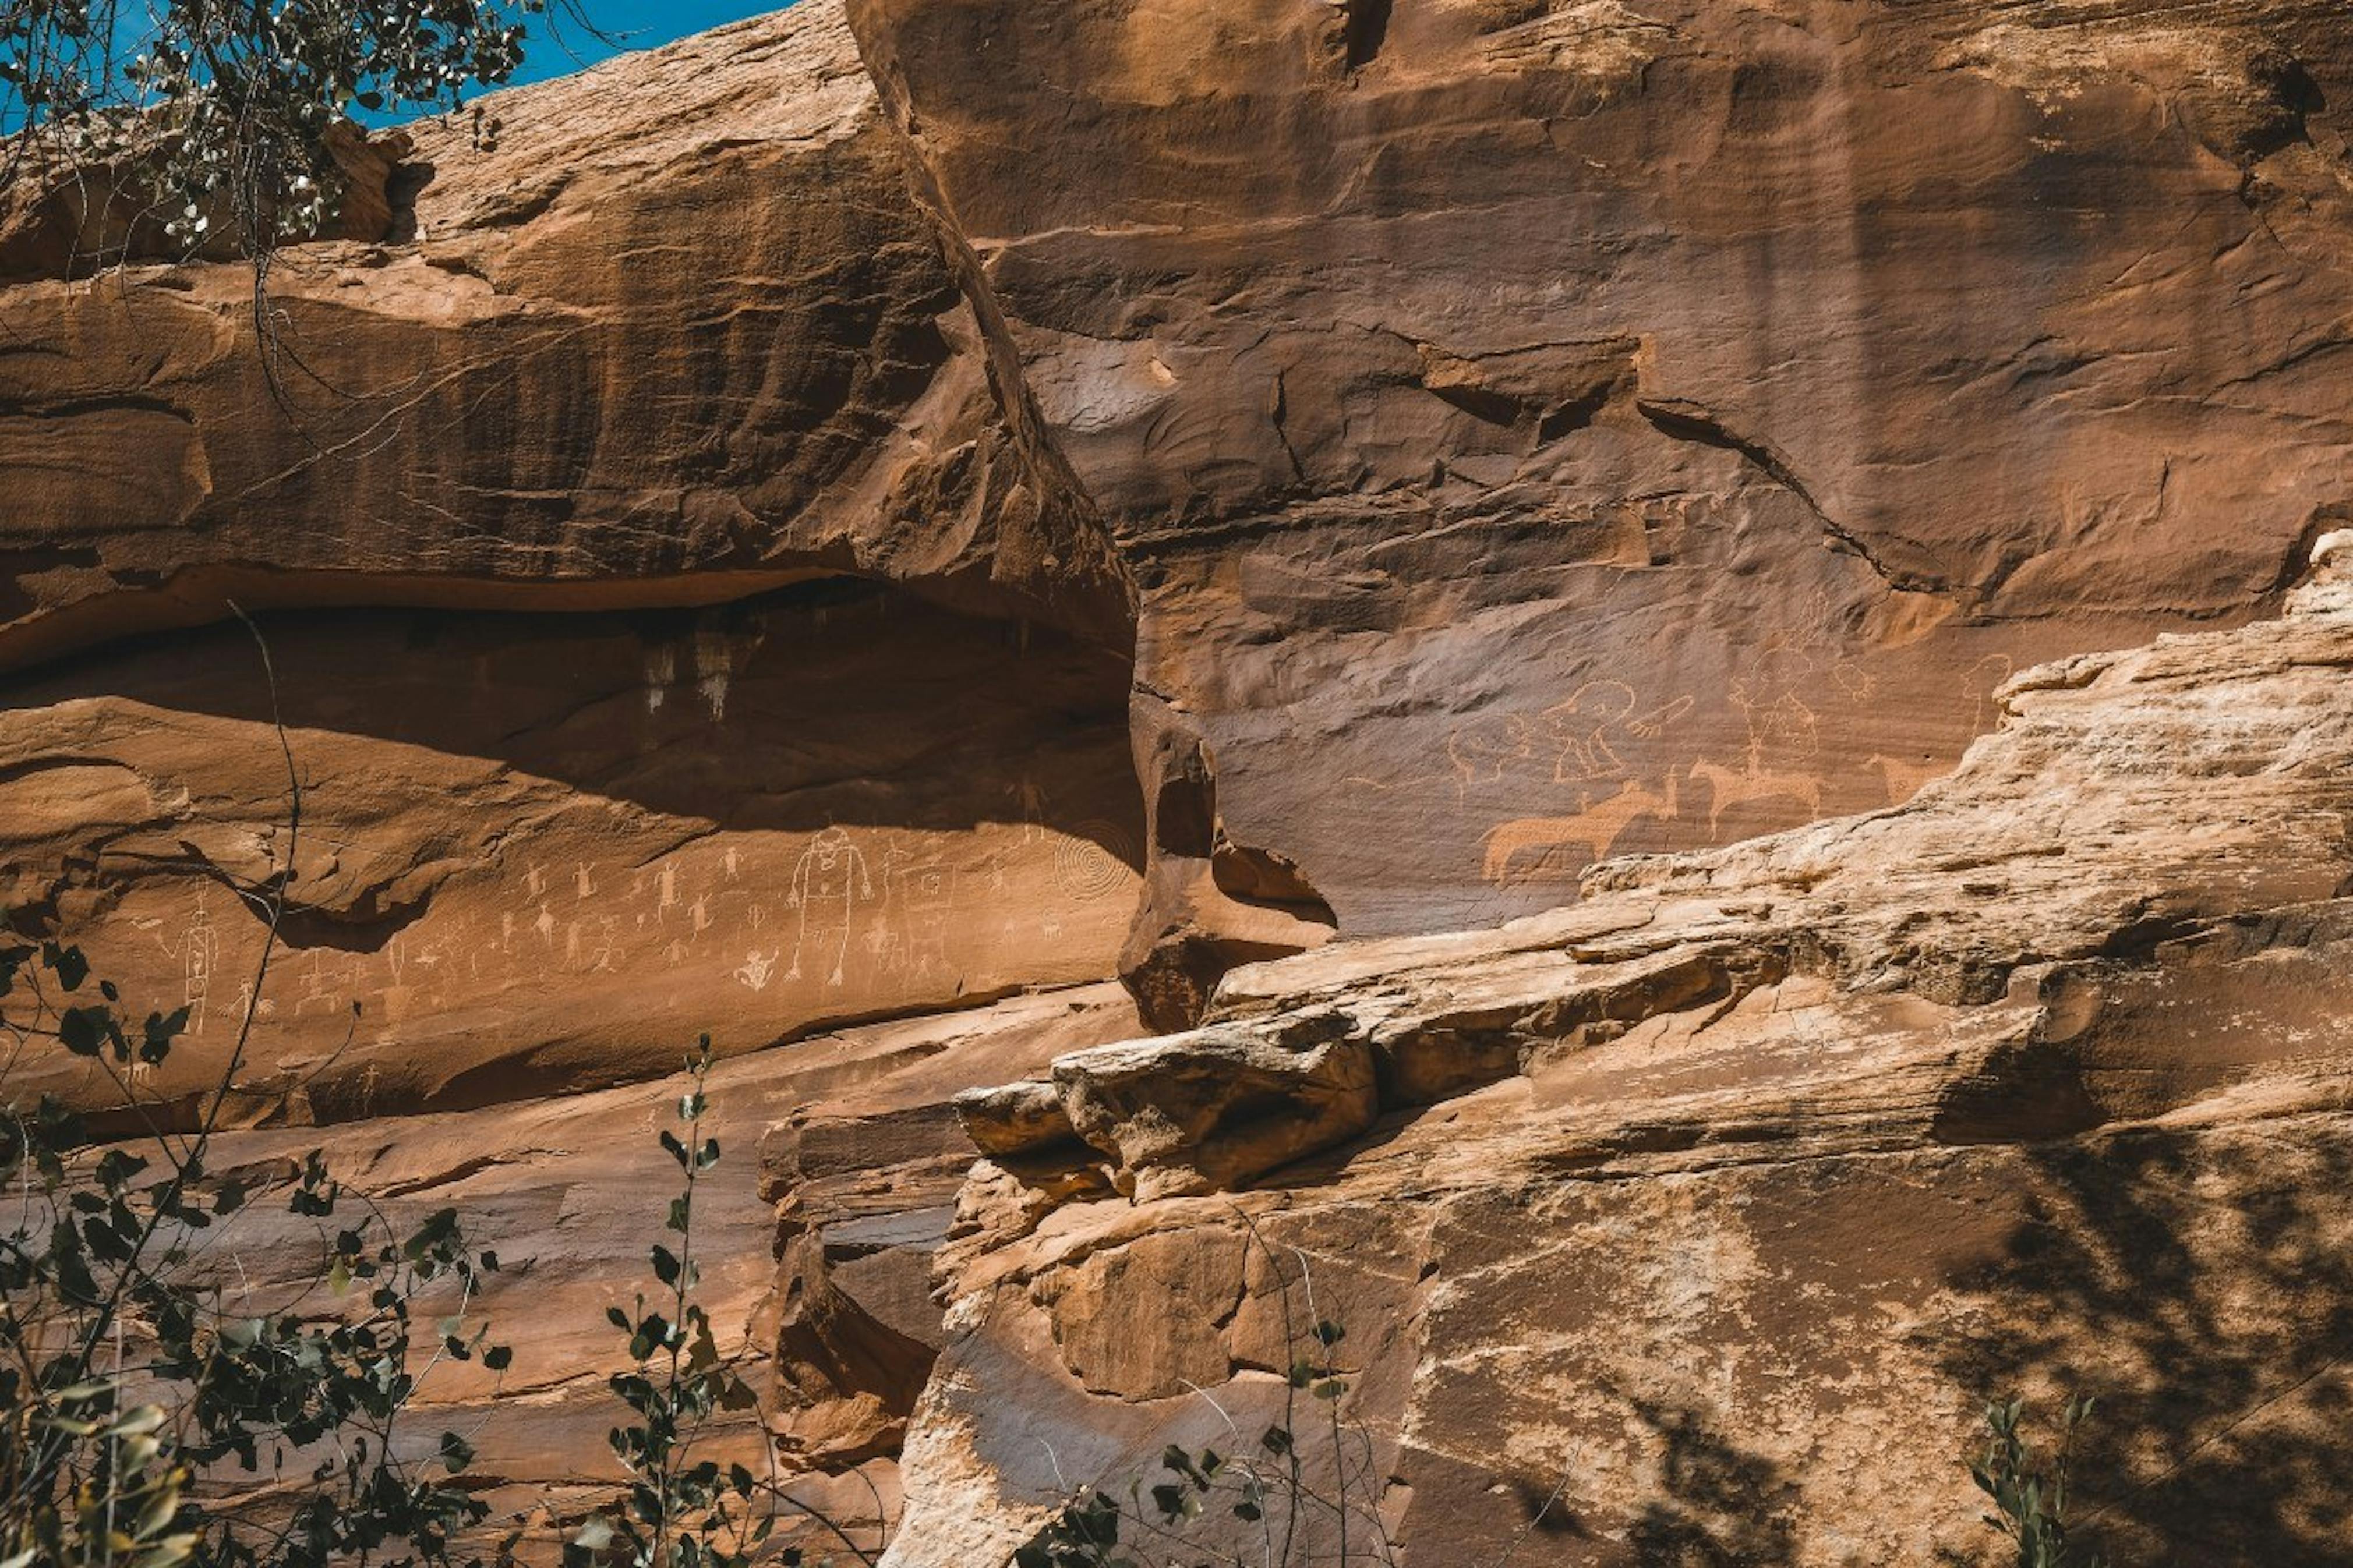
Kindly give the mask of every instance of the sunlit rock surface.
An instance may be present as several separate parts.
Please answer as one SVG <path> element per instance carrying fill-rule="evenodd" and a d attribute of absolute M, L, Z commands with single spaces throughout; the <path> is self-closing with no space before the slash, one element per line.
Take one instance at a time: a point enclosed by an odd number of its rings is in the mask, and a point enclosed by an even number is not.
<path fill-rule="evenodd" d="M 1957 1454 L 1987 1394 L 2103 1395 L 2083 1487 L 2121 1561 L 2277 1564 L 2343 1554 L 2341 910 L 2348 638 L 2320 540 L 2348 513 L 2348 19 L 2318 0 L 2047 8 L 1461 0 L 1014 5 L 1003 0 L 812 1 L 489 103 L 499 135 L 430 124 L 343 149 L 359 184 L 336 234 L 276 258 L 262 315 L 244 266 L 76 254 L 111 232 L 42 185 L 0 202 L 0 903 L 86 948 L 132 1005 L 190 1009 L 185 1048 L 132 1092 L 184 1125 L 244 1037 L 226 1115 L 255 1169 L 320 1146 L 400 1205 L 456 1202 L 521 1269 L 488 1305 L 519 1328 L 508 1382 L 433 1394 L 482 1426 L 483 1473 L 545 1542 L 607 1493 L 604 1317 L 658 1224 L 659 1120 L 681 1051 L 710 1033 L 728 1156 L 712 1195 L 713 1313 L 762 1367 L 763 1424 L 830 1509 L 895 1512 L 894 1568 L 997 1563 L 1069 1485 L 1138 1479 L 1162 1448 L 1273 1416 L 1293 1292 L 1347 1324 L 1356 1495 L 1410 1564 L 1933 1562 L 1979 1528 Z M 36 1052 L 9 1080 L 104 1105 L 121 1087 Z M 283 1280 L 308 1268 L 303 1237 L 264 1230 L 237 1261 Z"/>

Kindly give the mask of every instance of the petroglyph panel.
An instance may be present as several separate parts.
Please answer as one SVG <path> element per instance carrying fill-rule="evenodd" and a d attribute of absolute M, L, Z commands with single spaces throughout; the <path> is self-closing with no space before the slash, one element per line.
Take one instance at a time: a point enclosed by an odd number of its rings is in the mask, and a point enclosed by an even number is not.
<path fill-rule="evenodd" d="M 0 746 L 7 900 L 50 910 L 135 1005 L 190 1007 L 190 1045 L 153 1089 L 166 1099 L 194 1093 L 253 1014 L 252 1115 L 331 1119 L 565 1090 L 664 1070 L 706 1030 L 723 1052 L 763 1047 L 838 1021 L 963 1005 L 1027 987 L 1108 978 L 1136 901 L 1141 827 L 1126 738 L 1124 660 L 1048 632 L 962 616 L 873 586 L 834 582 L 698 614 L 543 616 L 400 613 L 283 617 L 266 624 L 304 802 L 295 830 L 259 658 L 244 634 L 223 628 L 155 654 L 135 647 L 16 679 Z M 265 983 L 253 988 L 265 932 L 250 895 L 290 855 L 295 900 Z"/>

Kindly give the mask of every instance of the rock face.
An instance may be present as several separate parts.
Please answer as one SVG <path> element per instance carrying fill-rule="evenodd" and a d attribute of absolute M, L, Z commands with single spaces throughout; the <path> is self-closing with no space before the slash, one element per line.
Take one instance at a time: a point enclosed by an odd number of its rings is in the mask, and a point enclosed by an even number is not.
<path fill-rule="evenodd" d="M 153 1089 L 170 1099 L 212 1084 L 249 1007 L 255 1016 L 245 1079 L 259 1115 L 326 1121 L 470 1106 L 628 1080 L 709 1030 L 726 1052 L 781 1043 L 827 1023 L 974 1005 L 1019 989 L 1109 977 L 1134 902 L 1137 823 L 1124 747 L 1124 668 L 1103 652 L 1039 628 L 1022 647 L 1014 629 L 837 582 L 810 584 L 702 613 L 341 612 L 274 618 L 265 634 L 302 806 L 298 823 L 271 721 L 274 693 L 245 630 L 233 625 L 27 676 L 0 748 L 0 831 L 8 842 L 7 905 L 51 910 L 125 992 L 190 1008 L 187 1042 Z M 280 953 L 257 997 L 251 980 L 269 929 L 242 898 L 290 858 L 294 869 Z"/>
<path fill-rule="evenodd" d="M 1616 862 L 1588 877 L 1584 904 L 1482 933 L 1346 945 L 1235 973 L 1197 1034 L 1078 1051 L 1051 1064 L 1064 1140 L 987 1138 L 944 1261 L 952 1337 L 909 1449 L 909 1519 L 892 1563 L 995 1560 L 1035 1528 L 1059 1488 L 1022 1434 L 1050 1429 L 1063 1475 L 1145 1474 L 1168 1430 L 1278 1415 L 1287 1321 L 1343 1321 L 1356 1389 L 1348 1419 L 1373 1462 L 1348 1484 L 1360 1531 L 1384 1526 L 1410 1562 L 1846 1563 L 1974 1560 L 1981 1503 L 1958 1464 L 1981 1391 L 2097 1392 L 2104 1414 L 2078 1480 L 2119 1561 L 2242 1563 L 2338 1560 L 2353 1489 L 2342 1459 L 2353 1060 L 2342 1046 L 2353 768 L 2353 573 L 2307 589 L 2290 619 L 2036 668 L 2002 688 L 2003 729 L 1905 805 L 1711 853 Z M 1381 1086 L 1346 1108 L 1305 1091 L 1347 1050 Z M 1233 1163 L 1204 1079 L 1251 1102 L 1250 1159 Z M 1292 1086 L 1278 1104 L 1250 1089 L 1253 1070 Z M 1108 1163 L 1123 1196 L 1079 1179 Z"/>
<path fill-rule="evenodd" d="M 1999 7 L 1462 0 L 1024 5 L 1007 0 L 849 0 L 853 25 L 1054 439 L 1139 584 L 1138 689 L 1214 761 L 1215 810 L 1233 844 L 1280 851 L 1352 935 L 1482 924 L 1564 901 L 1594 859 L 1712 843 L 1903 799 L 1989 724 L 2001 679 L 2060 653 L 2142 641 L 2158 625 L 2244 614 L 2346 505 L 2344 145 L 2337 119 L 2353 47 L 2335 6 L 2246 3 L 2187 15 L 2128 2 L 2019 16 Z"/>
<path fill-rule="evenodd" d="M 788 11 L 496 99 L 497 144 L 431 124 L 346 145 L 356 192 L 335 233 L 248 268 L 157 260 L 141 230 L 38 183 L 0 196 L 0 903 L 86 949 L 133 1004 L 190 1008 L 187 1047 L 139 1093 L 184 1116 L 252 1025 L 231 1098 L 237 1159 L 266 1165 L 322 1146 L 402 1203 L 456 1202 L 539 1270 L 494 1304 L 527 1323 L 510 1382 L 435 1394 L 484 1421 L 487 1473 L 548 1532 L 602 1497 L 602 1308 L 628 1289 L 637 1243 L 601 1226 L 641 1194 L 659 1080 L 709 1031 L 727 1139 L 713 1311 L 764 1367 L 765 1426 L 833 1508 L 907 1507 L 895 1568 L 999 1563 L 1065 1489 L 1280 1416 L 1302 1322 L 1345 1322 L 1346 1457 L 1315 1475 L 1419 1564 L 1933 1562 L 1978 1528 L 1956 1454 L 1989 1394 L 2102 1394 L 2084 1479 L 2120 1561 L 2277 1563 L 2342 1556 L 2345 1177 L 2340 962 L 2352 625 L 2316 541 L 2349 520 L 2353 24 L 2321 0 L 2110 1 L 2052 9 L 1674 0 L 804 0 Z M 103 1109 L 111 1086 L 36 1055 L 6 1079 Z"/>
<path fill-rule="evenodd" d="M 17 480 L 0 556 L 14 588 L 0 605 L 0 658 L 15 663 L 130 630 L 217 618 L 225 593 L 247 603 L 591 607 L 721 602 L 815 574 L 849 571 L 929 581 L 936 597 L 1041 615 L 1124 637 L 1123 594 L 1098 550 L 1071 532 L 996 411 L 976 331 L 928 229 L 902 195 L 905 168 L 836 10 L 823 7 L 730 28 L 606 71 L 501 95 L 498 149 L 477 153 L 463 127 L 417 126 L 407 158 L 387 174 L 393 239 L 290 248 L 271 269 L 271 357 L 255 352 L 252 276 L 244 267 L 134 268 L 94 283 L 43 279 L 7 289 L 0 310 L 13 350 L 0 369 L 0 462 Z"/>

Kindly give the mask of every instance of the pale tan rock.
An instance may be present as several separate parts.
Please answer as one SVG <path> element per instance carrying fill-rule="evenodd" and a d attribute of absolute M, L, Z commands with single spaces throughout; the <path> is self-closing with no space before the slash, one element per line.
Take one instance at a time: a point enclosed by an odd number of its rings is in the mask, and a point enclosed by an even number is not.
<path fill-rule="evenodd" d="M 1227 1187 L 1361 1132 L 1371 1123 L 1377 1103 L 1372 1052 L 1347 1018 L 1317 1015 L 1260 1033 L 1211 1027 L 1132 1044 L 1091 1049 L 1055 1058 L 1052 1080 L 1068 1121 L 1081 1138 L 1113 1158 L 1113 1183 L 1139 1201 Z"/>
<path fill-rule="evenodd" d="M 1053 1084 L 1039 1081 L 966 1090 L 955 1098 L 954 1109 L 967 1139 L 987 1156 L 1016 1154 L 1048 1147 L 1077 1136 Z"/>
<path fill-rule="evenodd" d="M 1335 945 L 1229 975 L 1205 1032 L 1262 1041 L 1345 1009 L 1359 1039 L 1477 1066 L 1451 1099 L 1385 1115 L 1375 1136 L 1281 1167 L 1231 1195 L 1204 1198 L 1078 1199 L 1012 1233 L 977 1231 L 944 1250 L 952 1334 L 918 1418 L 942 1446 L 910 1445 L 910 1492 L 955 1498 L 955 1528 L 918 1508 L 890 1561 L 924 1563 L 935 1538 L 1010 1553 L 1055 1483 L 1000 1436 L 1016 1387 L 1023 1427 L 1103 1459 L 1077 1482 L 1122 1485 L 1155 1465 L 1142 1415 L 1181 1423 L 1172 1377 L 1247 1424 L 1270 1356 L 1311 1285 L 1352 1352 L 1347 1415 L 1385 1484 L 1363 1495 L 1409 1561 L 1556 1563 L 1934 1561 L 1981 1548 L 1980 1504 L 1960 1463 L 1982 1401 L 2021 1390 L 2048 1410 L 2074 1392 L 2100 1395 L 2076 1489 L 2116 1560 L 2247 1563 L 2328 1559 L 2348 1494 L 2334 1411 L 2347 1390 L 2329 1307 L 2348 1284 L 2334 1258 L 2353 1234 L 2353 1058 L 2342 1048 L 2353 771 L 2353 616 L 2331 548 L 2281 620 L 2035 668 L 2007 685 L 2003 727 L 1908 804 L 1704 854 L 1629 859 L 1596 870 L 1585 903 L 1487 932 Z M 1230 1313 L 1199 1311 L 1198 1284 L 1260 1253 L 1297 1265 Z M 1142 1291 L 1216 1336 L 1135 1348 L 1098 1323 L 1150 1321 Z M 1147 1044 L 1082 1053 L 1126 1060 L 1125 1114 L 1143 1123 L 1155 1106 Z M 1179 1061 L 1161 1086 L 1172 1121 L 1199 1093 Z M 1198 1187 L 1187 1148 L 1134 1143 Z M 1045 1343 L 1061 1347 L 1076 1382 L 1039 1379 Z"/>

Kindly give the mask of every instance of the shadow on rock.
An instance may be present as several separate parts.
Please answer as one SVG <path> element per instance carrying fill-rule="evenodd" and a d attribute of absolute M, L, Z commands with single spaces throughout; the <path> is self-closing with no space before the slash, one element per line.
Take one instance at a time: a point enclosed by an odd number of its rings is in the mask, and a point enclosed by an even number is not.
<path fill-rule="evenodd" d="M 1687 1408 L 1636 1399 L 1634 1412 L 1666 1445 L 1660 1462 L 1662 1495 L 1645 1503 L 1636 1514 L 1628 1536 L 1633 1561 L 1643 1568 L 1784 1568 L 1796 1561 L 1788 1511 L 1799 1489 L 1776 1461 L 1738 1446 Z"/>
<path fill-rule="evenodd" d="M 2113 1561 L 2147 1565 L 2353 1563 L 2353 1419 L 2345 1363 L 2353 1355 L 2353 1134 L 2318 1119 L 2297 1119 L 2220 1132 L 2147 1131 L 2025 1151 L 2033 1192 L 2000 1259 L 1954 1283 L 1983 1301 L 1977 1325 L 1944 1355 L 1944 1370 L 1963 1388 L 1991 1397 L 2018 1391 L 2051 1413 L 2070 1392 L 2095 1395 L 2100 1404 L 2075 1461 L 2075 1516 Z"/>

